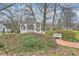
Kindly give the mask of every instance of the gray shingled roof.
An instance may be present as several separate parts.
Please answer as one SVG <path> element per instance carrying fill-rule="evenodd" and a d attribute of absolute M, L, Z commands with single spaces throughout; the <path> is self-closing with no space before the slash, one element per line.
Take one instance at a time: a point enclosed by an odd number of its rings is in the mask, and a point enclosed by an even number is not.
<path fill-rule="evenodd" d="M 25 24 L 31 24 L 40 23 L 37 21 L 33 18 L 26 18 L 25 20 L 20 23 Z"/>

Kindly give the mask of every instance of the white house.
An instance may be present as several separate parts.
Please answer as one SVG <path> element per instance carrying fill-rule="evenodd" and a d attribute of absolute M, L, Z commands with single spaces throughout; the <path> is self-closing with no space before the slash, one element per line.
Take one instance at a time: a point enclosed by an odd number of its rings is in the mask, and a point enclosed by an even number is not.
<path fill-rule="evenodd" d="M 35 20 L 31 18 L 27 19 L 21 22 L 20 25 L 20 33 L 25 33 L 32 32 L 37 33 L 41 33 L 45 34 L 46 33 L 42 30 L 42 26 L 41 22 Z"/>
<path fill-rule="evenodd" d="M 37 21 L 31 17 L 30 18 L 26 18 L 21 21 L 18 21 L 20 25 L 19 29 L 20 27 L 20 33 L 41 33 L 45 34 L 45 33 L 42 29 L 42 23 L 38 21 Z M 0 33 L 1 31 L 2 33 L 4 28 L 6 33 L 11 32 L 11 30 L 7 28 L 6 27 L 3 23 L 3 21 L 0 21 Z"/>

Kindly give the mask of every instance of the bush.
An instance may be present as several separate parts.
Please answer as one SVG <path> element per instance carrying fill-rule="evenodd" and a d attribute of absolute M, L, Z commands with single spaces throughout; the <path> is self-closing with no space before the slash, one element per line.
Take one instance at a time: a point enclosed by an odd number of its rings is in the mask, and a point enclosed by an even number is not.
<path fill-rule="evenodd" d="M 52 41 L 50 40 L 42 40 L 37 38 L 33 36 L 29 36 L 31 35 L 27 36 L 23 36 L 21 40 L 22 45 L 22 49 L 25 50 L 33 51 L 38 50 L 45 50 L 50 48 L 54 45 L 52 45 Z"/>
<path fill-rule="evenodd" d="M 35 37 L 29 36 L 25 36 L 27 37 L 23 37 L 22 41 L 22 45 L 23 47 L 28 49 L 28 48 L 32 49 L 31 48 L 35 49 L 38 43 L 38 41 Z"/>
<path fill-rule="evenodd" d="M 63 39 L 69 41 L 74 42 L 78 42 L 78 39 L 76 39 L 76 36 L 74 32 L 70 30 L 60 30 L 56 32 L 64 34 L 63 35 Z"/>
<path fill-rule="evenodd" d="M 3 48 L 4 46 L 4 45 L 0 43 L 0 48 Z"/>
<path fill-rule="evenodd" d="M 68 38 L 64 40 L 66 40 L 72 42 L 79 42 L 79 40 L 75 38 Z"/>
<path fill-rule="evenodd" d="M 64 31 L 63 34 L 63 38 L 67 38 L 65 39 L 70 38 L 75 38 L 75 33 L 72 31 Z"/>
<path fill-rule="evenodd" d="M 75 33 L 73 31 L 65 30 L 59 30 L 55 32 L 60 33 L 64 34 L 63 35 L 63 39 L 71 38 L 75 38 Z"/>
<path fill-rule="evenodd" d="M 46 37 L 51 37 L 53 35 L 54 31 L 46 31 L 45 33 Z"/>
<path fill-rule="evenodd" d="M 73 42 L 79 42 L 79 41 L 77 38 L 76 40 L 76 35 L 74 31 L 68 30 L 54 30 L 52 31 L 47 31 L 46 33 L 46 37 L 50 37 L 54 34 L 52 33 L 62 33 L 63 37 L 61 37 L 65 40 Z"/>

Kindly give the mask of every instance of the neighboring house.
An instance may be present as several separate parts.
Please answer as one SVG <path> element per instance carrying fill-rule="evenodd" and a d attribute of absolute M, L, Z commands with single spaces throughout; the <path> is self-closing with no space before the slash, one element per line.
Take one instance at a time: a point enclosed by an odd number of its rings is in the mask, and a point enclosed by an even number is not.
<path fill-rule="evenodd" d="M 74 29 L 77 30 L 79 30 L 79 24 L 75 24 L 75 25 Z"/>
<path fill-rule="evenodd" d="M 29 19 L 27 19 L 21 22 L 20 25 L 20 33 L 26 33 L 30 32 L 39 33 L 45 33 L 42 29 L 42 24 L 39 22 L 31 18 Z"/>
<path fill-rule="evenodd" d="M 11 29 L 7 29 L 6 26 L 3 25 L 3 21 L 0 21 L 0 32 L 3 32 L 3 28 L 6 33 L 11 31 L 9 30 Z"/>

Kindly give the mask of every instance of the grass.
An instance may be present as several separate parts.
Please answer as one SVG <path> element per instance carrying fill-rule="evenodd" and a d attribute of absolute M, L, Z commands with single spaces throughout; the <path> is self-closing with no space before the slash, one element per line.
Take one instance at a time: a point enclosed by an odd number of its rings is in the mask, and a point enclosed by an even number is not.
<path fill-rule="evenodd" d="M 9 34 L 5 35 L 7 34 L 0 36 L 0 55 L 47 55 L 56 56 L 65 55 L 63 56 L 68 55 L 79 55 L 77 52 L 79 51 L 79 49 L 69 48 L 70 47 L 66 48 L 68 47 L 64 47 L 57 45 L 56 44 L 53 40 L 54 39 L 49 39 L 47 38 L 43 35 L 39 34 L 35 34 L 31 33 L 32 34 L 20 34 L 22 35 L 18 34 Z M 34 50 L 36 51 L 32 51 L 32 49 Z M 28 51 L 29 49 L 31 51 Z M 23 46 L 22 44 L 23 42 Z M 27 51 L 25 51 L 26 49 Z"/>
<path fill-rule="evenodd" d="M 27 36 L 23 36 L 21 37 L 22 47 L 23 50 L 30 51 L 42 50 L 46 50 L 50 48 L 54 47 L 54 45 L 52 41 L 53 40 L 48 39 L 44 39 L 43 37 L 43 39 L 41 38 L 35 37 L 37 36 L 29 35 L 25 35 Z"/>
<path fill-rule="evenodd" d="M 79 41 L 79 31 L 74 31 L 75 35 L 76 33 L 76 37 Z"/>
<path fill-rule="evenodd" d="M 73 31 L 77 34 L 79 34 L 79 31 Z"/>
<path fill-rule="evenodd" d="M 0 36 L 4 35 L 2 34 L 4 33 L 0 33 Z"/>
<path fill-rule="evenodd" d="M 2 48 L 2 51 L 6 51 L 8 53 L 11 51 L 23 52 L 24 51 L 32 51 L 30 52 L 35 51 L 39 51 L 37 50 L 41 51 L 45 50 L 44 51 L 54 47 L 56 47 L 54 43 L 53 44 L 53 40 L 49 39 L 47 39 L 43 36 L 45 35 L 37 34 L 32 34 L 34 33 L 30 34 L 20 34 L 22 35 L 18 34 L 9 34 L 5 35 L 7 34 L 0 36 L 0 51 Z"/>
<path fill-rule="evenodd" d="M 3 44 L 5 49 L 14 49 L 18 47 L 19 47 L 20 39 L 19 40 L 20 35 L 18 34 L 8 34 L 6 35 L 7 34 L 0 36 L 0 43 L 2 43 Z"/>

